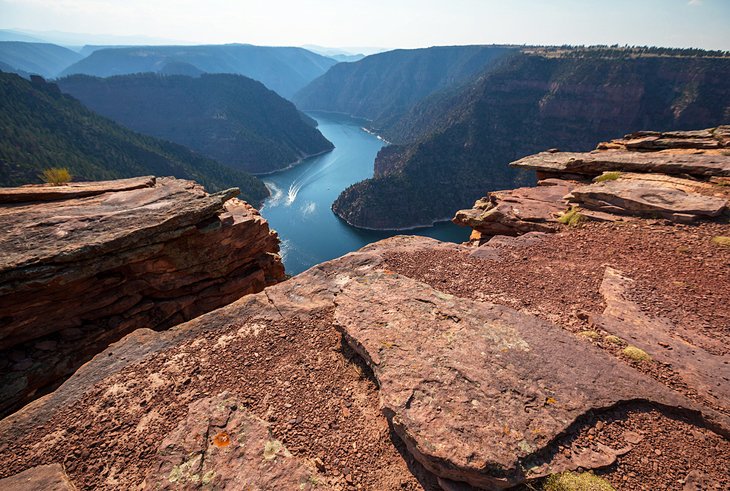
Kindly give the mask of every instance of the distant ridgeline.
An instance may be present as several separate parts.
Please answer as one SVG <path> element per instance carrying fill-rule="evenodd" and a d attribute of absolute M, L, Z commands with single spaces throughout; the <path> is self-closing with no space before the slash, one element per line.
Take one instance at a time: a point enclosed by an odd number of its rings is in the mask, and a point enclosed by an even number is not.
<path fill-rule="evenodd" d="M 664 130 L 711 127 L 730 122 L 730 53 L 646 48 L 512 48 L 484 47 L 492 56 L 483 55 L 487 62 L 469 78 L 466 70 L 459 70 L 460 76 L 438 77 L 454 68 L 447 63 L 434 67 L 429 51 L 443 48 L 390 52 L 345 65 L 338 65 L 301 91 L 295 99 L 302 109 L 332 110 L 370 118 L 372 128 L 396 145 L 383 148 L 375 162 L 375 177 L 356 184 L 344 191 L 333 205 L 333 211 L 353 225 L 370 228 L 405 228 L 451 217 L 458 208 L 470 205 L 488 191 L 530 183 L 534 179 L 507 167 L 508 162 L 557 145 L 563 150 L 583 151 L 593 149 L 596 143 L 633 131 L 645 129 Z M 375 94 L 384 94 L 390 105 L 377 106 Z M 410 75 L 415 66 L 420 72 L 415 81 Z M 385 64 L 377 59 L 386 55 L 393 57 Z M 454 47 L 452 55 L 470 47 Z M 392 74 L 402 66 L 404 73 Z"/>
<path fill-rule="evenodd" d="M 74 96 L 91 109 L 135 131 L 178 143 L 236 169 L 257 173 L 269 172 L 284 168 L 303 157 L 330 150 L 334 147 L 316 128 L 316 122 L 297 110 L 295 106 L 259 82 L 239 75 L 223 74 L 203 74 L 199 77 L 161 75 L 148 73 L 102 78 L 79 75 L 63 78 L 57 81 L 62 91 Z"/>
<path fill-rule="evenodd" d="M 31 74 L 37 74 L 47 78 L 55 77 L 68 66 L 82 59 L 83 55 L 64 47 L 53 44 L 45 43 L 10 41 L 0 41 L 0 69 L 5 72 L 13 72 L 27 77 Z"/>
<path fill-rule="evenodd" d="M 35 76 L 32 82 L 10 73 L 0 73 L 0 186 L 11 186 L 40 181 L 39 175 L 43 169 L 54 167 L 67 167 L 76 180 L 102 180 L 146 175 L 167 176 L 196 180 L 211 192 L 235 186 L 241 189 L 242 199 L 257 205 L 269 194 L 261 181 L 243 171 L 237 171 L 189 150 L 183 146 L 136 133 L 92 112 L 71 96 L 64 95 L 56 85 Z"/>
<path fill-rule="evenodd" d="M 224 45 L 192 46 L 147 46 L 107 48 L 94 50 L 90 55 L 65 69 L 60 75 L 83 74 L 102 77 L 147 72 L 192 75 L 199 72 L 241 74 L 259 81 L 282 96 L 288 98 L 311 81 L 324 73 L 338 61 L 301 48 L 289 47 L 270 47 L 236 44 Z"/>

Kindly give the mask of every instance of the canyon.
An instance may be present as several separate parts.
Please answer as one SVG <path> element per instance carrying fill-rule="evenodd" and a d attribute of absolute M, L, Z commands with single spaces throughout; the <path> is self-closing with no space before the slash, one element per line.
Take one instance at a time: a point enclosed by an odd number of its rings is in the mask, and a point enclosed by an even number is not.
<path fill-rule="evenodd" d="M 4 191 L 6 212 L 18 226 L 0 246 L 10 252 L 2 276 L 38 292 L 45 282 L 61 296 L 74 293 L 75 272 L 103 270 L 137 272 L 152 291 L 105 276 L 92 287 L 112 286 L 112 305 L 121 306 L 120 290 L 144 304 L 162 305 L 154 288 L 176 292 L 166 316 L 141 314 L 137 328 L 93 357 L 58 388 L 0 420 L 0 485 L 19 490 L 27 482 L 55 483 L 59 489 L 185 488 L 320 489 L 535 489 L 545 477 L 569 471 L 592 471 L 618 489 L 723 489 L 729 487 L 730 419 L 727 355 L 730 294 L 726 271 L 730 260 L 730 133 L 727 126 L 693 132 L 635 132 L 580 154 L 550 150 L 515 161 L 512 168 L 537 175 L 537 186 L 492 192 L 455 216 L 453 221 L 474 231 L 468 244 L 451 244 L 423 237 L 395 236 L 318 265 L 283 282 L 275 237 L 255 211 L 226 192 L 209 195 L 189 181 L 145 178 L 126 183 L 70 185 L 61 190 L 36 187 Z M 41 338 L 67 326 L 36 304 L 42 296 L 25 293 L 3 307 L 32 328 L 16 329 L 16 318 L 3 320 L 1 341 L 15 331 Z M 165 237 L 171 246 L 186 236 L 182 253 L 159 257 L 156 247 L 137 269 L 119 259 L 135 236 L 144 243 Z M 226 267 L 203 285 L 210 294 L 176 295 L 220 259 Z M 69 311 L 95 312 L 94 294 Z M 49 214 L 47 199 L 63 199 Z M 156 230 L 153 236 L 136 231 L 146 225 Z M 85 258 L 91 268 L 68 267 Z M 244 256 L 250 266 L 228 266 Z M 46 312 L 41 321 L 32 312 Z"/>
<path fill-rule="evenodd" d="M 534 184 L 534 175 L 503 164 L 552 147 L 582 153 L 600 142 L 625 133 L 650 128 L 662 131 L 709 127 L 727 123 L 730 105 L 730 91 L 725 81 L 730 65 L 730 58 L 723 54 L 688 56 L 682 52 L 599 48 L 527 48 L 508 50 L 467 77 L 413 91 L 414 98 L 370 109 L 368 126 L 390 143 L 375 159 L 375 175 L 344 190 L 331 209 L 350 225 L 371 229 L 400 229 L 436 222 L 471 204 L 485 192 Z M 315 81 L 301 93 L 308 97 L 294 100 L 308 109 L 334 110 L 359 115 L 364 109 L 356 103 L 382 91 L 388 94 L 408 93 L 411 84 L 407 76 L 389 76 L 389 69 L 365 59 L 340 69 L 335 68 Z M 401 59 L 408 60 L 409 53 L 401 53 Z"/>

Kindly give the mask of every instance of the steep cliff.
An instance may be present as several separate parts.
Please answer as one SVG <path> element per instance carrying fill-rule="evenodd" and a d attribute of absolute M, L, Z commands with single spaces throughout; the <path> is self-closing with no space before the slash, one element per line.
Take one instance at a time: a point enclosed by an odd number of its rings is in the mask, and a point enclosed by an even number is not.
<path fill-rule="evenodd" d="M 369 56 L 354 63 L 343 63 L 336 65 L 296 94 L 293 100 L 301 109 L 340 112 L 356 117 L 372 120 L 372 127 L 378 130 L 399 116 L 414 104 L 430 94 L 451 86 L 458 86 L 496 63 L 504 56 L 517 48 L 494 46 L 442 46 L 412 50 L 395 50 Z"/>
<path fill-rule="evenodd" d="M 133 132 L 89 110 L 73 97 L 62 94 L 57 86 L 37 78 L 32 83 L 14 74 L 0 73 L 0 184 L 10 186 L 41 182 L 39 175 L 44 169 L 55 167 L 67 167 L 76 181 L 126 178 L 151 174 L 166 175 L 195 180 L 212 192 L 237 186 L 241 191 L 241 198 L 257 205 L 268 196 L 268 191 L 261 181 L 245 172 L 235 170 L 198 154 L 182 146 Z"/>
<path fill-rule="evenodd" d="M 283 278 L 283 270 L 278 253 L 278 237 L 251 206 L 235 198 L 236 190 L 210 195 L 194 182 L 165 178 L 147 177 L 105 182 L 76 183 L 65 186 L 36 186 L 0 189 L 0 223 L 4 232 L 0 243 L 0 412 L 7 412 L 68 375 L 95 354 L 137 328 L 164 329 L 231 302 L 248 293 L 257 292 Z"/>
<path fill-rule="evenodd" d="M 92 110 L 136 131 L 183 145 L 205 156 L 236 169 L 256 173 L 264 173 L 284 168 L 306 156 L 330 150 L 334 147 L 315 127 L 314 121 L 298 111 L 293 105 L 259 82 L 239 75 L 221 74 L 205 74 L 195 77 L 147 74 L 102 78 L 83 76 L 71 76 L 56 81 L 62 91 L 75 97 Z"/>
<path fill-rule="evenodd" d="M 713 126 L 730 120 L 730 89 L 725 81 L 730 71 L 730 58 L 718 56 L 690 56 L 592 50 L 565 53 L 548 51 L 511 55 L 463 90 L 431 96 L 415 106 L 406 117 L 390 126 L 385 133 L 411 142 L 383 152 L 375 164 L 376 176 L 346 189 L 332 206 L 335 213 L 352 225 L 369 228 L 399 228 L 428 223 L 450 216 L 458 209 L 470 204 L 486 191 L 530 183 L 532 178 L 507 167 L 506 163 L 549 147 L 578 151 L 588 150 L 598 141 L 645 128 L 665 130 Z"/>

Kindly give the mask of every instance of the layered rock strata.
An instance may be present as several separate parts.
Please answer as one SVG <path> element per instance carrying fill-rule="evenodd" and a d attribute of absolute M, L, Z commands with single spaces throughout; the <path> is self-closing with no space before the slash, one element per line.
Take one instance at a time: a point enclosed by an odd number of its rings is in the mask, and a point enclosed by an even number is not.
<path fill-rule="evenodd" d="M 690 417 L 699 430 L 730 434 L 729 416 L 694 402 L 551 323 L 503 305 L 458 297 L 388 269 L 388 256 L 418 251 L 460 253 L 469 249 L 422 238 L 395 237 L 318 266 L 287 281 L 164 332 L 136 331 L 94 358 L 54 392 L 0 422 L 0 476 L 11 475 L 34 465 L 65 461 L 72 479 L 104 487 L 145 485 L 175 489 L 181 479 L 217 488 L 254 479 L 259 488 L 284 489 L 315 484 L 322 489 L 349 489 L 354 486 L 351 468 L 332 474 L 330 465 L 350 454 L 362 461 L 361 447 L 324 448 L 322 458 L 307 454 L 323 437 L 352 431 L 338 423 L 306 425 L 327 407 L 309 408 L 303 418 L 286 416 L 292 405 L 287 394 L 304 383 L 311 399 L 328 395 L 327 375 L 318 367 L 337 353 L 310 350 L 310 339 L 287 348 L 288 339 L 314 327 L 340 331 L 343 341 L 365 361 L 377 382 L 382 413 L 418 464 L 437 476 L 445 488 L 459 482 L 486 489 L 504 489 L 541 476 L 572 469 L 603 468 L 633 450 L 635 443 L 567 445 L 569 451 L 559 451 L 556 441 L 587 426 L 591 414 L 641 400 Z M 344 424 L 369 406 L 367 400 L 330 399 Z M 296 366 L 271 365 L 282 350 L 305 356 L 313 366 L 299 376 Z M 308 443 L 294 454 L 285 450 L 300 436 Z M 247 396 L 235 394 L 254 382 L 257 389 Z M 223 386 L 230 394 L 209 398 Z M 261 416 L 277 427 L 267 430 Z M 368 489 L 398 489 L 392 485 Z M 259 408 L 252 417 L 247 407 Z"/>
<path fill-rule="evenodd" d="M 257 292 L 283 278 L 283 268 L 278 255 L 278 239 L 255 209 L 235 198 L 236 190 L 210 195 L 192 181 L 147 177 L 118 181 L 81 183 L 65 186 L 33 186 L 0 190 L 0 258 L 0 411 L 5 411 L 33 397 L 33 393 L 72 373 L 83 362 L 129 332 L 139 328 L 164 329 L 234 301 L 247 293 Z"/>
<path fill-rule="evenodd" d="M 680 132 L 641 132 L 627 135 L 622 139 L 599 144 L 596 150 L 586 153 L 561 152 L 553 150 L 526 157 L 510 164 L 514 167 L 535 170 L 539 179 L 537 187 L 493 192 L 476 202 L 473 208 L 457 212 L 453 220 L 456 224 L 473 228 L 475 240 L 495 235 L 517 235 L 531 231 L 552 232 L 559 230 L 561 219 L 571 206 L 581 208 L 575 220 L 624 221 L 632 217 L 667 219 L 676 222 L 687 223 L 716 218 L 727 212 L 730 195 L 726 185 L 730 180 L 730 127 L 722 126 L 714 129 Z"/>

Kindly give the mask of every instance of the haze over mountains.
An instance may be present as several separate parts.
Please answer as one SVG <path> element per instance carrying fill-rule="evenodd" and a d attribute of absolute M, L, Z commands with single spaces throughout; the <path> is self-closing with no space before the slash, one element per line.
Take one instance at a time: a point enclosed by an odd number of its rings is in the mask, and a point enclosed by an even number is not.
<path fill-rule="evenodd" d="M 4 63 L 8 69 L 40 75 L 49 78 L 55 77 L 70 65 L 82 59 L 82 55 L 67 48 L 53 44 L 45 43 L 10 41 L 1 41 L 0 46 L 0 62 Z"/>
<path fill-rule="evenodd" d="M 115 75 L 146 72 L 161 72 L 169 63 L 186 63 L 208 73 L 231 73 L 240 74 L 260 81 L 269 88 L 288 98 L 315 78 L 322 74 L 337 61 L 311 52 L 301 48 L 269 47 L 246 45 L 218 45 L 216 46 L 158 46 L 103 49 L 95 51 L 89 56 L 65 69 L 61 75 L 82 74 L 105 77 Z"/>

